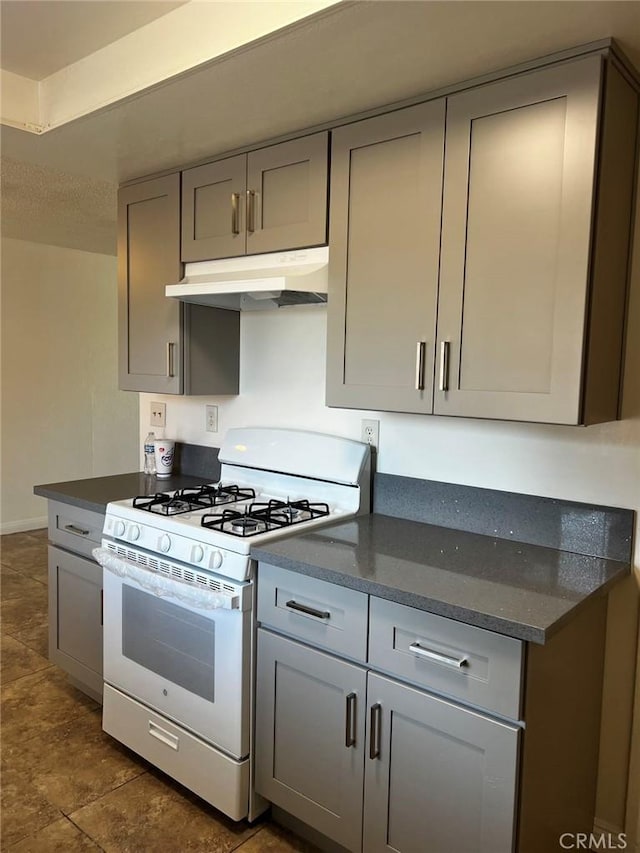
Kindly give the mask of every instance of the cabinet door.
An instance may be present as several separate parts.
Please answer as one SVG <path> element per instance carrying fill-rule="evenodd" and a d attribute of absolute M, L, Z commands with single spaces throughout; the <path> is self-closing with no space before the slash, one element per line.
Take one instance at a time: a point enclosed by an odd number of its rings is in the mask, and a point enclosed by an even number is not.
<path fill-rule="evenodd" d="M 438 100 L 339 128 L 333 135 L 332 157 L 328 324 L 327 405 L 422 413 L 431 411 L 438 278 L 445 100 Z"/>
<path fill-rule="evenodd" d="M 261 149 L 247 154 L 247 253 L 251 254 L 301 248 L 325 244 L 327 235 L 328 132 L 323 132 Z"/>
<path fill-rule="evenodd" d="M 256 792 L 351 851 L 361 848 L 366 674 L 363 669 L 259 628 L 256 706 Z"/>
<path fill-rule="evenodd" d="M 86 685 L 93 696 L 102 694 L 102 659 L 103 655 L 102 602 L 102 568 L 92 560 L 72 554 L 54 546 L 49 546 L 48 553 L 49 579 L 49 658 L 82 685 Z"/>
<path fill-rule="evenodd" d="M 121 189 L 118 196 L 119 368 L 119 386 L 124 390 L 176 393 L 182 393 L 182 346 L 181 342 L 182 306 L 178 301 L 165 298 L 165 285 L 180 280 L 181 268 L 179 247 L 180 189 L 180 176 L 176 174 Z"/>
<path fill-rule="evenodd" d="M 246 179 L 246 155 L 243 154 L 184 171 L 182 175 L 182 261 L 190 262 L 245 255 L 246 247 L 245 214 Z"/>
<path fill-rule="evenodd" d="M 493 720 L 478 713 L 382 677 L 368 674 L 369 742 L 365 773 L 364 849 L 369 853 L 392 851 L 399 853 L 507 853 L 513 850 L 516 796 L 516 774 L 518 750 L 518 728 Z"/>
<path fill-rule="evenodd" d="M 457 94 L 448 100 L 440 289 L 438 321 L 439 361 L 434 411 L 443 414 L 574 424 L 579 422 L 594 185 L 601 70 L 601 57 L 595 56 L 554 68 L 533 72 Z"/>

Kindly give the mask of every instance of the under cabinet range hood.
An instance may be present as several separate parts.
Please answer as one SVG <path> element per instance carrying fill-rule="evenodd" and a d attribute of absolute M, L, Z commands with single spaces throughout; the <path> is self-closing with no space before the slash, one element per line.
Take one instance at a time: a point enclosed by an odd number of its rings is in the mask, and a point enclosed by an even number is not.
<path fill-rule="evenodd" d="M 315 248 L 185 264 L 185 275 L 181 282 L 166 286 L 166 296 L 193 303 L 234 310 L 255 310 L 304 304 L 323 303 L 327 301 L 327 280 L 328 246 Z"/>

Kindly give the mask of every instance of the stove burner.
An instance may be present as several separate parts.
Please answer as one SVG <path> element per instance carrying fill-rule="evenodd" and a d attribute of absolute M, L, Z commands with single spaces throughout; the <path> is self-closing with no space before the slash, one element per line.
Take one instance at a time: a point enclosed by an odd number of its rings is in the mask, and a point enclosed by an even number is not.
<path fill-rule="evenodd" d="M 194 508 L 211 507 L 225 504 L 251 500 L 255 498 L 255 491 L 251 488 L 240 487 L 232 484 L 228 485 L 216 485 L 212 486 L 206 485 L 184 488 L 175 495 L 195 504 Z"/>
<path fill-rule="evenodd" d="M 224 504 L 251 500 L 255 498 L 255 491 L 250 488 L 241 488 L 235 485 L 200 485 L 200 486 L 182 488 L 171 495 L 167 493 L 159 493 L 149 496 L 139 496 L 133 499 L 133 507 L 142 510 L 168 516 L 187 513 L 196 510 L 209 508 Z"/>
<path fill-rule="evenodd" d="M 209 513 L 202 516 L 201 525 L 207 528 L 217 530 L 232 535 L 245 537 L 273 530 L 277 530 L 315 518 L 327 516 L 330 511 L 328 505 L 324 503 L 311 503 L 307 500 L 290 501 L 271 500 L 267 503 L 255 502 L 245 508 L 244 512 L 229 510 L 224 510 L 220 513 Z"/>
<path fill-rule="evenodd" d="M 259 521 L 251 516 L 245 516 L 231 521 L 231 527 L 233 531 L 241 533 L 246 536 L 249 531 L 254 531 L 259 525 Z"/>

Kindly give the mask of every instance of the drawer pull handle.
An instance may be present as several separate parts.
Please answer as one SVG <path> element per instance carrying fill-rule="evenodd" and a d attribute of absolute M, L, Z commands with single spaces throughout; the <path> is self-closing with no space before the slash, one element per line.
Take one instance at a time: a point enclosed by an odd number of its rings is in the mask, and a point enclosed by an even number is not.
<path fill-rule="evenodd" d="M 76 526 L 72 524 L 68 524 L 64 526 L 64 529 L 72 533 L 79 535 L 85 536 L 89 535 L 90 531 Z"/>
<path fill-rule="evenodd" d="M 419 656 L 424 657 L 435 662 L 458 668 L 466 667 L 468 664 L 467 658 L 457 658 L 429 649 L 423 647 L 418 643 L 413 643 L 409 646 L 409 650 Z"/>
<path fill-rule="evenodd" d="M 381 738 L 381 704 L 377 703 L 371 706 L 370 713 L 370 733 L 369 758 L 372 760 L 380 758 L 381 750 L 380 740 Z"/>
<path fill-rule="evenodd" d="M 356 694 L 352 692 L 346 696 L 346 712 L 345 735 L 345 747 L 349 748 L 356 745 L 356 733 L 355 728 L 356 716 L 355 712 L 356 702 Z"/>
<path fill-rule="evenodd" d="M 330 619 L 330 611 L 321 611 L 299 603 L 294 600 L 291 600 L 286 603 L 286 607 L 293 610 L 324 620 Z"/>
<path fill-rule="evenodd" d="M 156 724 L 152 721 L 148 721 L 149 728 L 148 733 L 158 740 L 175 750 L 178 751 L 179 745 L 179 738 Z"/>

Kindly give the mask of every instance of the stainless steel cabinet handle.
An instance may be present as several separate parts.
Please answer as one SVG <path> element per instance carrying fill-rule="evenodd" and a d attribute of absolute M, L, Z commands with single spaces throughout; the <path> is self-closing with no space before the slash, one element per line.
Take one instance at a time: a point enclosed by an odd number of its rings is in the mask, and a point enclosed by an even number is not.
<path fill-rule="evenodd" d="M 233 192 L 231 195 L 231 203 L 232 207 L 231 218 L 231 226 L 232 234 L 237 235 L 240 233 L 239 218 L 239 203 L 240 197 L 239 193 Z"/>
<path fill-rule="evenodd" d="M 424 390 L 425 386 L 424 380 L 425 364 L 425 359 L 426 341 L 418 341 L 416 348 L 416 360 L 415 383 L 415 388 L 419 391 Z"/>
<path fill-rule="evenodd" d="M 468 665 L 467 657 L 457 658 L 431 649 L 425 648 L 416 642 L 409 645 L 409 651 L 433 661 L 457 668 L 461 668 Z"/>
<path fill-rule="evenodd" d="M 247 208 L 247 232 L 252 234 L 255 230 L 255 192 L 252 190 L 246 190 Z"/>
<path fill-rule="evenodd" d="M 173 354 L 174 342 L 167 342 L 166 347 L 166 373 L 167 377 L 174 377 Z"/>
<path fill-rule="evenodd" d="M 284 605 L 288 608 L 320 619 L 326 620 L 330 619 L 330 611 L 321 611 L 299 603 L 294 600 L 290 600 Z"/>
<path fill-rule="evenodd" d="M 100 625 L 103 626 L 104 622 L 104 591 L 102 588 L 100 591 Z"/>
<path fill-rule="evenodd" d="M 355 729 L 356 717 L 355 711 L 356 707 L 356 694 L 352 692 L 346 696 L 346 711 L 345 734 L 345 747 L 349 748 L 355 746 L 356 742 L 356 733 Z"/>
<path fill-rule="evenodd" d="M 440 345 L 441 350 L 440 355 L 439 389 L 441 391 L 449 391 L 449 355 L 450 341 L 442 341 Z"/>
<path fill-rule="evenodd" d="M 370 731 L 369 758 L 373 760 L 380 758 L 381 750 L 380 742 L 381 736 L 381 704 L 377 703 L 371 706 L 370 713 Z"/>
<path fill-rule="evenodd" d="M 68 524 L 64 526 L 64 529 L 78 535 L 86 536 L 89 535 L 90 531 L 85 529 L 80 528 L 72 524 Z"/>

